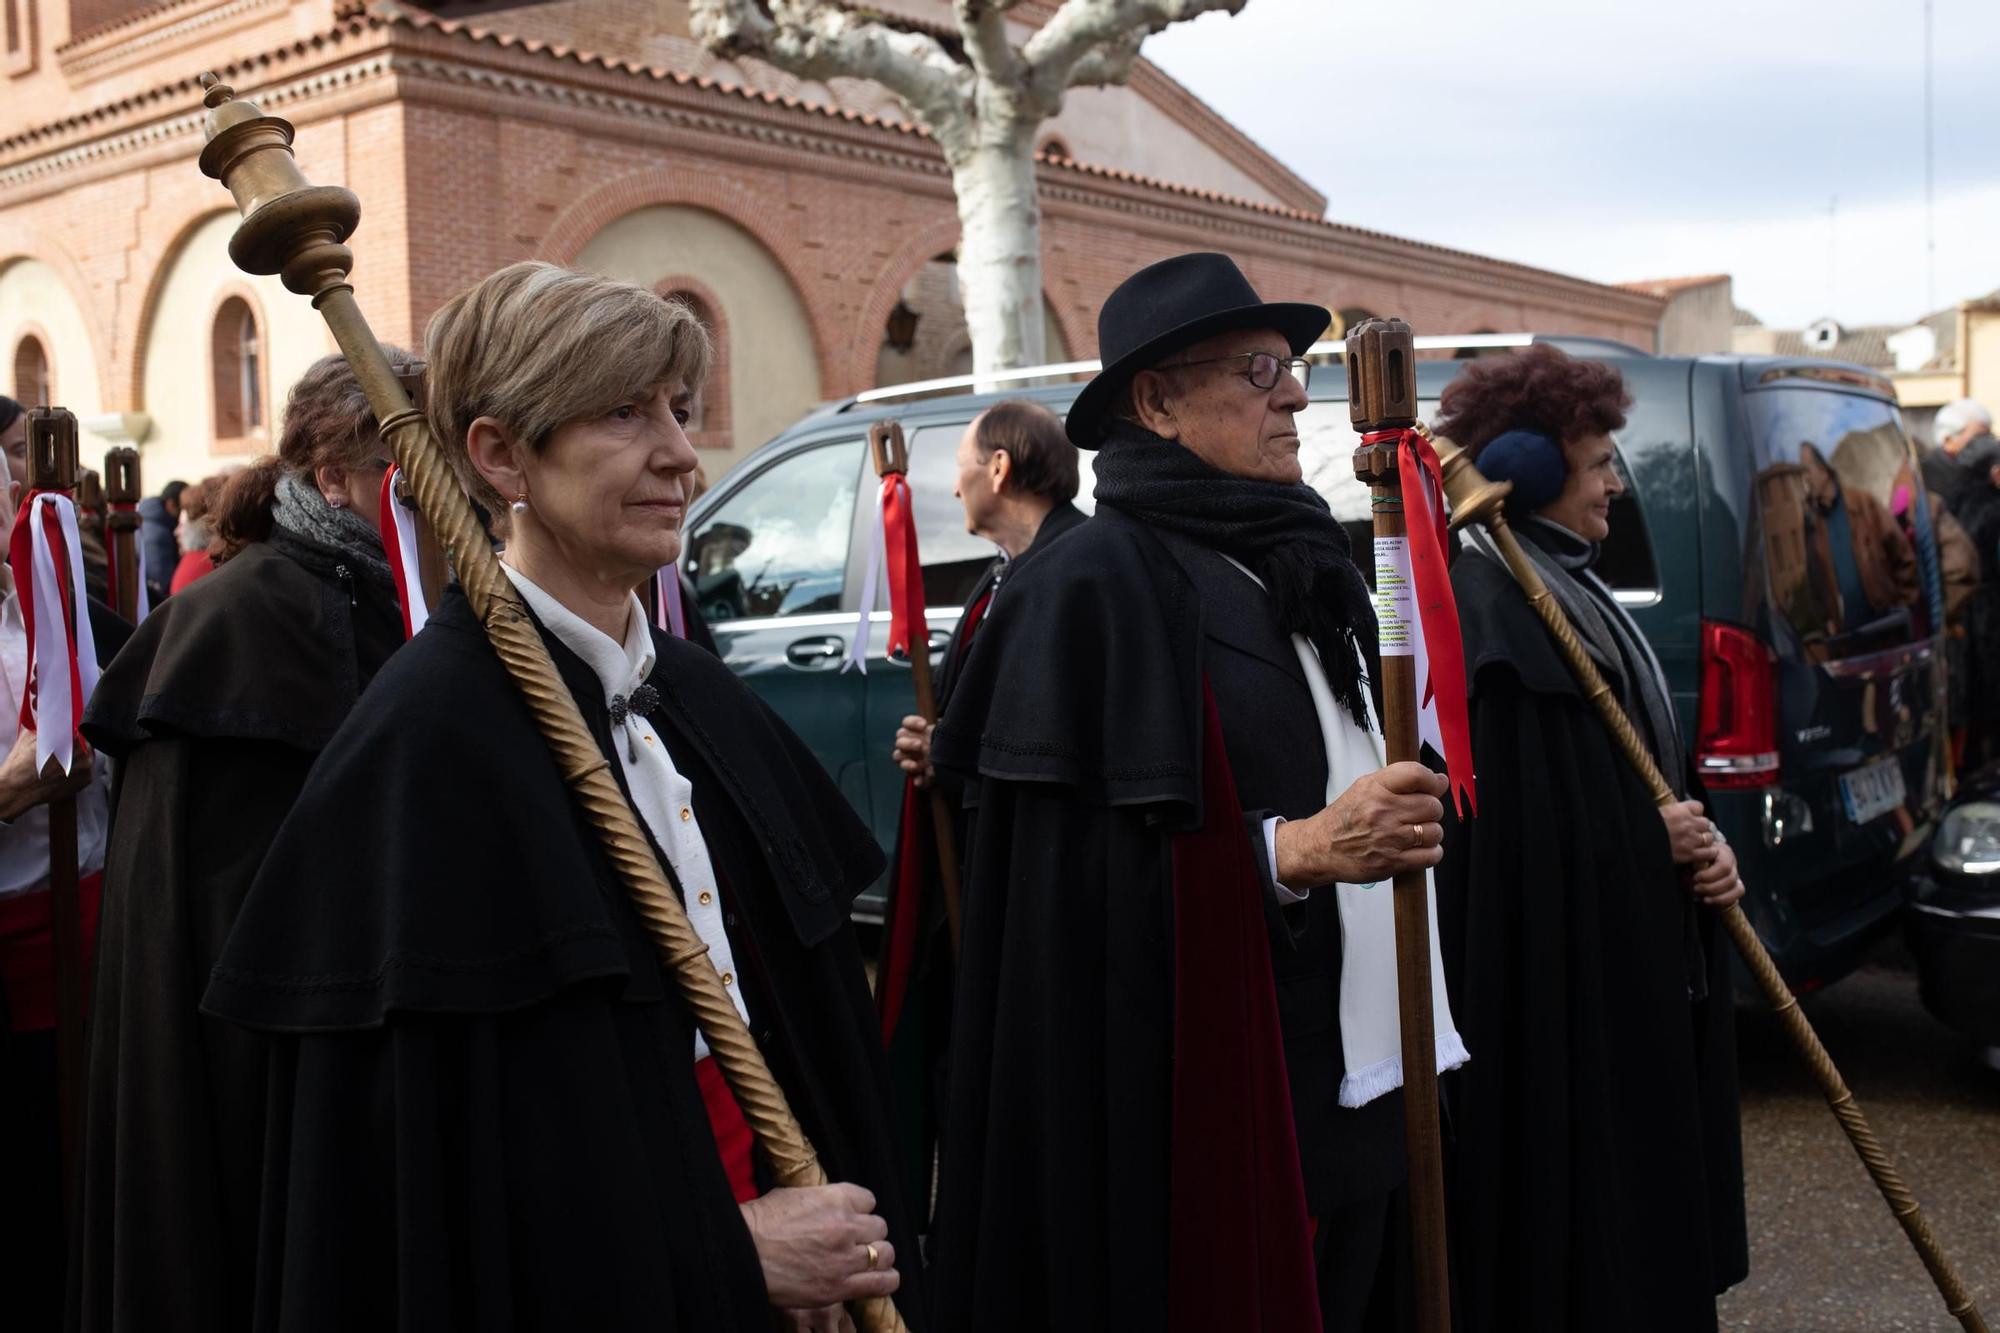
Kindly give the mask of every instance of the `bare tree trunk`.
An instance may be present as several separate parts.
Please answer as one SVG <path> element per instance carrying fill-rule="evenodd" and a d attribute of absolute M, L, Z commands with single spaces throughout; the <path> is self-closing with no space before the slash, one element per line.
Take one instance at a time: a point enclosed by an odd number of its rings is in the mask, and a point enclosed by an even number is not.
<path fill-rule="evenodd" d="M 1031 137 L 1019 134 L 978 144 L 950 163 L 961 226 L 958 269 L 965 315 L 972 342 L 976 374 L 1041 364 L 1046 361 L 1039 233 L 1040 217 Z"/>

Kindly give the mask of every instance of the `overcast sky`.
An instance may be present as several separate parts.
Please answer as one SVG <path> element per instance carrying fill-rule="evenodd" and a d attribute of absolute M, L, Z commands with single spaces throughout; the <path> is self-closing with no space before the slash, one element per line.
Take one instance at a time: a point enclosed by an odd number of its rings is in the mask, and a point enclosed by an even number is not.
<path fill-rule="evenodd" d="M 1739 303 L 1772 325 L 1797 326 L 1829 313 L 1847 324 L 1910 321 L 1927 311 L 1922 0 L 1366 0 L 1251 0 L 1239 16 L 1209 15 L 1152 37 L 1144 52 L 1327 195 L 1329 218 L 1609 282 L 1728 271 Z M 1936 307 L 2000 288 L 2000 0 L 1934 0 Z"/>

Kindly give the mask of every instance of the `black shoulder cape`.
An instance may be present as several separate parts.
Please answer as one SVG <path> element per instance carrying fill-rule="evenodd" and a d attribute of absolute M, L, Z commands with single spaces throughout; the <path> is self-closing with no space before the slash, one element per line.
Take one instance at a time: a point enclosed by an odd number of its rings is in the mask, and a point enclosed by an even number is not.
<path fill-rule="evenodd" d="M 942 1076 L 947 1053 L 955 980 L 930 799 L 925 791 L 906 779 L 885 907 L 876 991 L 884 1044 L 888 1051 L 897 1120 L 903 1138 L 905 1194 L 912 1199 L 930 1198 L 942 1110 Z M 945 650 L 934 664 L 935 703 L 940 715 L 946 710 L 960 670 L 999 587 L 1087 520 L 1073 504 L 1065 502 L 1048 511 L 1029 546 L 1012 561 L 994 560 L 968 595 Z M 961 795 L 956 778 L 948 774 L 940 791 L 951 809 Z"/>
<path fill-rule="evenodd" d="M 231 1022 L 275 1033 L 268 1156 L 284 1168 L 266 1187 L 258 1262 L 259 1329 L 428 1327 L 730 1330 L 768 1327 L 761 1269 L 726 1181 L 693 1073 L 691 1019 L 464 597 L 453 589 L 330 746 L 274 845 L 213 976 L 203 1008 Z M 830 1174 L 874 1190 L 900 1254 L 916 1254 L 895 1179 L 881 1056 L 847 911 L 853 895 L 880 873 L 881 853 L 803 745 L 710 654 L 656 632 L 658 727 L 685 776 L 722 882 L 757 1036 Z M 544 635 L 607 758 L 613 743 L 599 685 L 581 660 Z M 919 1313 L 914 1265 L 905 1267 L 906 1314 Z"/>
<path fill-rule="evenodd" d="M 1744 1276 L 1747 1264 L 1727 960 L 1710 919 L 1706 999 L 1692 999 L 1683 934 L 1687 890 L 1672 862 L 1663 821 L 1566 670 L 1525 598 L 1496 562 L 1467 553 L 1452 568 L 1469 672 L 1471 729 L 1482 800 L 1477 818 L 1458 823 L 1447 808 L 1445 858 L 1437 873 L 1440 925 L 1453 1010 L 1474 1060 L 1452 1077 L 1451 1224 L 1458 1307 L 1469 1333 L 1527 1328 L 1574 1333 L 1613 1328 L 1668 1333 L 1715 1327 L 1714 1293 Z"/>
<path fill-rule="evenodd" d="M 957 1330 L 1221 1327 L 1208 1317 L 1224 1307 L 1247 1328 L 1318 1328 L 1310 1252 L 1303 1247 L 1304 1196 L 1283 1071 L 1262 906 L 1201 666 L 1199 608 L 1189 581 L 1155 536 L 1121 515 L 1103 514 L 1063 538 L 1059 557 L 1025 567 L 996 601 L 934 736 L 934 762 L 968 782 L 965 914 L 933 1254 L 940 1326 Z"/>
<path fill-rule="evenodd" d="M 248 1326 L 253 1292 L 252 1258 L 261 1174 L 266 1055 L 261 1038 L 198 1015 L 201 992 L 254 875 L 316 757 L 383 661 L 403 643 L 399 611 L 388 588 L 338 575 L 339 555 L 278 531 L 154 610 L 106 670 L 85 716 L 84 737 L 116 761 L 79 1158 L 70 1327 L 77 1330 L 176 1329 L 195 1333 Z"/>

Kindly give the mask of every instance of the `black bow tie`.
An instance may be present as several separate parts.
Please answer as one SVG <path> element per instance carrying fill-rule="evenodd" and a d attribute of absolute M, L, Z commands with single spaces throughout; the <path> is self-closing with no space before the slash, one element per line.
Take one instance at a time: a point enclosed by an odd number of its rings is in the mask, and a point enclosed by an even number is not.
<path fill-rule="evenodd" d="M 627 695 L 614 695 L 609 702 L 610 717 L 614 727 L 622 727 L 632 715 L 651 717 L 660 702 L 658 692 L 648 684 L 641 683 Z"/>
<path fill-rule="evenodd" d="M 650 717 L 658 707 L 660 702 L 658 692 L 648 684 L 642 682 L 627 695 L 613 695 L 609 702 L 609 713 L 614 729 L 623 729 L 632 716 Z M 629 758 L 636 763 L 636 744 L 629 730 L 627 736 Z"/>

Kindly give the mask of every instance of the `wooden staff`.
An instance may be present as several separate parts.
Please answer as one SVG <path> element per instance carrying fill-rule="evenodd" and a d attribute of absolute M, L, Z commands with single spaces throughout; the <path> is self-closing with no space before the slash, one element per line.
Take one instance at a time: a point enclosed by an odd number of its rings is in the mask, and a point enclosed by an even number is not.
<path fill-rule="evenodd" d="M 929 804 L 951 947 L 956 957 L 961 939 L 961 893 L 955 839 L 955 826 L 948 803 L 933 781 L 929 791 Z M 878 478 L 908 474 L 908 453 L 900 423 L 882 420 L 870 428 L 870 445 Z M 908 648 L 917 709 L 928 726 L 937 723 L 937 712 L 927 627 L 922 635 L 913 632 Z"/>
<path fill-rule="evenodd" d="M 1795 1047 L 1799 1050 L 1836 1118 L 1941 1293 L 1949 1312 L 1968 1333 L 1986 1333 L 1986 1326 L 1971 1296 L 1932 1234 L 1916 1202 L 1739 904 L 1732 903 L 1721 912 L 1723 925 Z M 1648 788 L 1658 806 L 1673 804 L 1676 799 L 1651 753 L 1584 648 L 1532 561 L 1522 550 L 1505 517 L 1504 503 L 1512 483 L 1487 481 L 1460 447 L 1445 439 L 1435 441 L 1455 526 L 1476 521 L 1488 531 L 1508 570 L 1527 597 L 1595 711 L 1611 733 L 1617 748 Z"/>
<path fill-rule="evenodd" d="M 58 1108 L 60 1119 L 60 1148 L 65 1192 L 71 1180 L 82 1071 L 84 1024 L 81 965 L 80 883 L 77 812 L 74 794 L 65 794 L 48 801 L 49 882 L 57 1008 L 56 1025 Z M 76 487 L 78 464 L 77 418 L 64 407 L 33 408 L 28 411 L 28 487 L 32 491 L 70 492 Z M 50 645 L 63 642 L 55 626 L 43 626 L 37 636 L 38 655 L 46 655 Z M 16 595 L 26 604 L 32 602 L 33 588 L 16 588 Z M 61 599 L 64 618 L 72 615 L 73 598 Z"/>
<path fill-rule="evenodd" d="M 419 410 L 415 409 L 360 311 L 347 276 L 354 258 L 344 243 L 359 221 L 360 203 L 352 191 L 307 182 L 292 153 L 293 126 L 235 95 L 212 74 L 204 74 L 207 144 L 198 161 L 204 173 L 225 183 L 245 217 L 228 246 L 234 263 L 250 274 L 281 274 L 287 289 L 312 298 L 363 389 L 423 514 L 446 549 L 468 600 L 517 687 L 668 967 L 781 1184 L 798 1188 L 825 1185 L 828 1178 L 692 926 L 513 585 L 506 579 L 475 512 Z M 862 1327 L 883 1333 L 905 1327 L 890 1297 L 863 1302 L 856 1315 Z"/>
<path fill-rule="evenodd" d="M 1448 1333 L 1451 1326 L 1445 1204 L 1436 1067 L 1428 874 L 1422 869 L 1397 873 L 1392 882 L 1400 1033 L 1417 1327 L 1420 1333 Z M 1359 434 L 1410 427 L 1416 423 L 1414 351 L 1410 327 L 1402 321 L 1371 319 L 1346 335 L 1351 421 Z M 1387 443 L 1360 447 L 1353 456 L 1356 476 L 1371 487 L 1376 557 L 1378 609 L 1390 606 L 1394 592 L 1384 586 L 1392 568 L 1402 578 L 1408 564 L 1387 557 L 1407 537 L 1396 445 Z M 1418 699 L 1414 656 L 1387 649 L 1391 633 L 1418 634 L 1413 597 L 1409 623 L 1396 628 L 1384 617 L 1380 670 L 1386 759 L 1391 763 L 1419 760 Z"/>
<path fill-rule="evenodd" d="M 142 493 L 138 451 L 128 445 L 107 450 L 105 465 L 106 531 L 114 605 L 119 615 L 129 622 L 137 624 L 141 574 L 138 554 L 137 535 L 140 523 L 137 507 Z"/>

